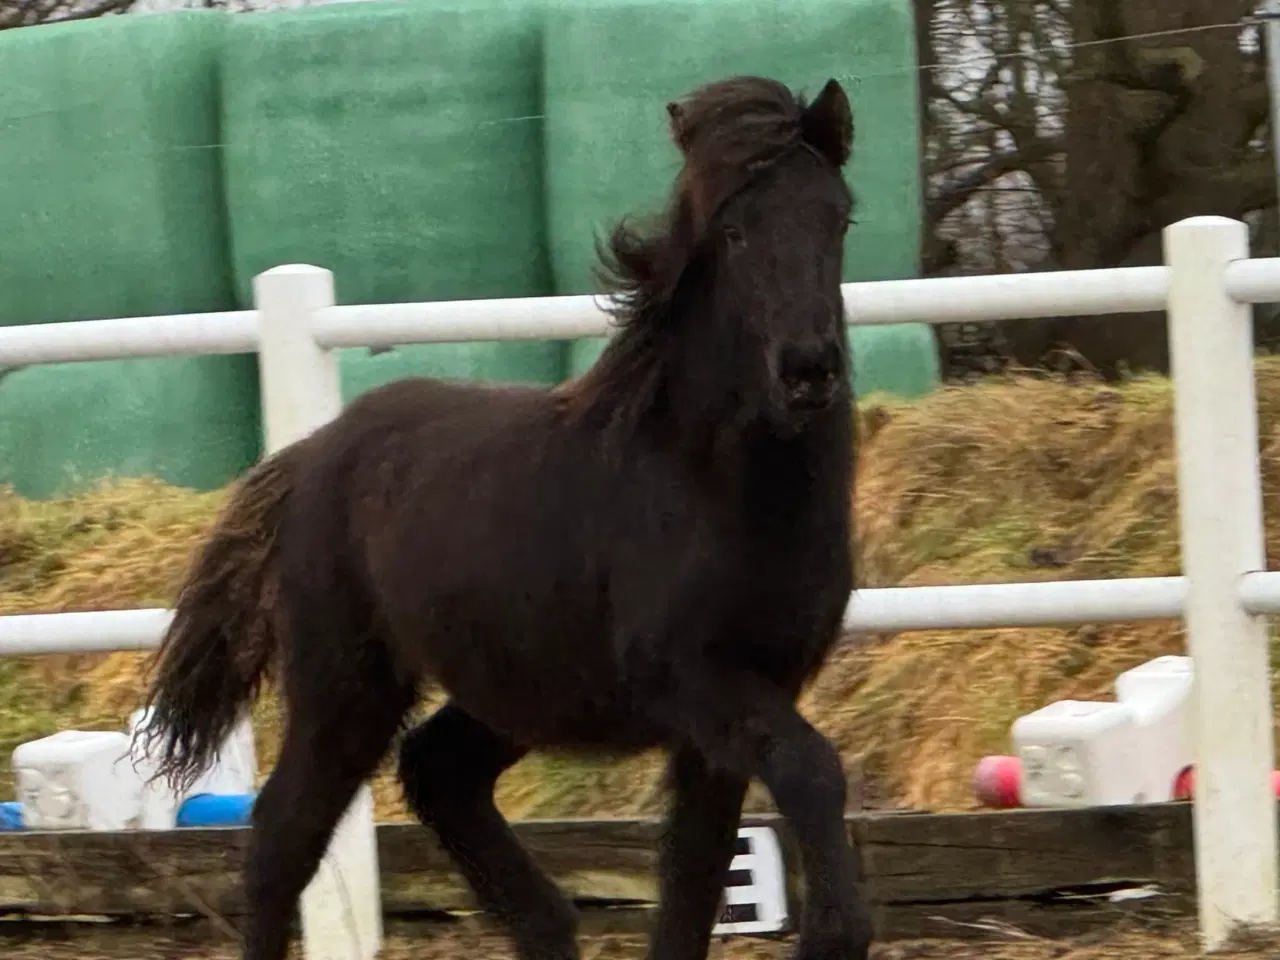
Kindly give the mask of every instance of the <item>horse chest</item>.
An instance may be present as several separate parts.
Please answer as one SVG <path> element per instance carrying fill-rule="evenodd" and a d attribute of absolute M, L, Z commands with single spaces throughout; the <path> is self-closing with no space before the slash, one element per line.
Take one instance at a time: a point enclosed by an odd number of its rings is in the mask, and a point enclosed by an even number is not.
<path fill-rule="evenodd" d="M 787 685 L 801 681 L 817 668 L 836 637 L 852 584 L 852 567 L 848 547 L 837 526 L 811 535 L 803 542 L 787 546 L 776 544 L 776 550 L 744 550 L 739 556 L 735 572 L 724 593 L 708 641 L 708 651 L 715 660 L 770 676 Z"/>
<path fill-rule="evenodd" d="M 812 560 L 809 564 L 794 563 L 786 565 L 776 563 L 762 564 L 743 574 L 725 610 L 726 619 L 733 628 L 766 635 L 784 635 L 793 638 L 823 629 L 846 606 L 850 582 L 837 561 Z"/>

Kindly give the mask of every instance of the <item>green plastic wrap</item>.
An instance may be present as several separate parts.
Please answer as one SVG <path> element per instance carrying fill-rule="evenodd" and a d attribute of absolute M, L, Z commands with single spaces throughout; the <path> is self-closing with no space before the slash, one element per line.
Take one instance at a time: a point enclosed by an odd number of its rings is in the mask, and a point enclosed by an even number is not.
<path fill-rule="evenodd" d="M 221 310 L 234 307 L 221 197 L 215 76 L 225 16 L 210 12 L 107 19 L 0 32 L 0 72 L 6 80 L 0 111 L 0 287 L 0 325 Z M 107 475 L 155 475 L 173 483 L 208 489 L 226 483 L 254 460 L 260 447 L 256 367 L 252 355 L 61 364 L 9 372 L 0 382 L 0 482 L 34 497 L 64 492 Z"/>
<path fill-rule="evenodd" d="M 540 97 L 540 5 L 499 0 L 417 0 L 268 13 L 236 18 L 229 30 L 223 80 L 227 194 L 237 290 L 248 304 L 253 275 L 284 262 L 307 262 L 334 270 L 337 296 L 343 304 L 547 295 L 551 290 L 543 223 Z M 427 345 L 401 348 L 373 357 L 364 349 L 340 351 L 345 395 L 408 373 L 554 383 L 565 374 L 565 344 L 533 341 Z"/>

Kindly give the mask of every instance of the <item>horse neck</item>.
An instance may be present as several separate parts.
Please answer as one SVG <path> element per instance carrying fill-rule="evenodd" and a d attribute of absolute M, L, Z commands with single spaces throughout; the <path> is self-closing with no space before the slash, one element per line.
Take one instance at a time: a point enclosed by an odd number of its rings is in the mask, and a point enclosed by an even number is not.
<path fill-rule="evenodd" d="M 854 459 L 854 420 L 851 404 L 841 404 L 813 419 L 807 426 L 793 434 L 783 436 L 763 421 L 759 421 L 746 431 L 738 460 L 739 487 L 745 508 L 759 523 L 798 533 L 812 521 L 845 526 L 852 491 Z"/>
<path fill-rule="evenodd" d="M 794 517 L 848 497 L 853 473 L 853 406 L 847 399 L 797 431 L 784 434 L 768 419 L 756 370 L 764 366 L 752 357 L 734 356 L 732 349 L 716 351 L 692 338 L 683 344 L 674 344 L 664 365 L 662 399 L 652 412 L 666 426 L 665 435 L 679 445 L 681 455 L 720 488 L 743 499 L 743 508 L 763 516 Z M 708 300 L 687 306 L 696 325 L 699 317 L 710 319 L 715 305 Z"/>

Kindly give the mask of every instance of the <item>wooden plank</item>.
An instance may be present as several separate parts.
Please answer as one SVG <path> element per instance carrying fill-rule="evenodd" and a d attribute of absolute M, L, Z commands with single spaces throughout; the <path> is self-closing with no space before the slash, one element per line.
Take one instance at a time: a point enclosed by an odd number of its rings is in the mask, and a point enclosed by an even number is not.
<path fill-rule="evenodd" d="M 1073 933 L 1135 913 L 1148 917 L 1188 911 L 1193 893 L 1190 804 L 1164 804 L 1136 807 L 946 815 L 878 815 L 850 817 L 850 834 L 862 853 L 866 870 L 865 887 L 881 937 L 979 935 L 989 924 L 1013 924 L 1041 934 Z M 192 915 L 233 919 L 244 913 L 239 874 L 248 833 L 240 828 L 126 833 L 0 833 L 0 913 L 40 915 Z M 517 834 L 562 889 L 580 903 L 584 931 L 637 932 L 648 927 L 656 894 L 654 871 L 660 825 L 653 820 L 533 821 L 514 824 Z M 378 828 L 384 909 L 389 918 L 468 913 L 476 904 L 429 831 L 416 825 L 388 824 Z M 794 902 L 800 895 L 794 844 L 778 817 L 758 817 L 743 823 L 779 827 Z M 1157 884 L 1160 896 L 1114 903 L 1115 890 Z"/>
<path fill-rule="evenodd" d="M 868 819 L 852 823 L 852 834 L 864 857 L 872 899 L 883 902 L 914 902 L 1021 896 L 1032 892 L 1122 881 L 1147 882 L 1156 880 L 1182 891 L 1194 891 L 1190 804 L 1172 804 L 1050 811 L 1023 810 L 930 817 Z"/>
<path fill-rule="evenodd" d="M 1083 899 L 1052 904 L 1015 900 L 996 902 L 961 902 L 942 905 L 877 905 L 872 909 L 877 938 L 882 941 L 929 939 L 1006 939 L 1023 935 L 1051 939 L 1069 938 L 1122 924 L 1128 928 L 1161 929 L 1194 915 L 1194 906 L 1183 900 L 1170 901 L 1152 900 L 1110 904 L 1104 899 Z"/>
<path fill-rule="evenodd" d="M 657 894 L 655 876 L 657 843 L 661 826 L 654 820 L 598 820 L 528 821 L 513 825 L 522 842 L 543 868 L 569 895 L 579 898 L 621 901 L 654 901 Z M 435 909 L 464 910 L 476 908 L 469 890 L 453 870 L 431 832 L 414 824 L 380 825 L 379 830 L 379 856 L 383 886 L 384 908 L 390 912 L 419 909 L 428 904 Z"/>
<path fill-rule="evenodd" d="M 889 939 L 960 936 L 1009 925 L 1040 936 L 1072 935 L 1125 919 L 1159 921 L 1194 911 L 1194 865 L 1190 803 L 1050 811 L 1023 810 L 938 817 L 884 818 L 854 822 L 850 828 L 866 865 L 866 888 L 878 932 Z"/>
<path fill-rule="evenodd" d="M 242 912 L 238 877 L 249 832 L 237 829 L 108 833 L 7 833 L 0 836 L 0 910 L 7 913 L 124 915 L 131 914 L 196 914 L 232 916 Z"/>

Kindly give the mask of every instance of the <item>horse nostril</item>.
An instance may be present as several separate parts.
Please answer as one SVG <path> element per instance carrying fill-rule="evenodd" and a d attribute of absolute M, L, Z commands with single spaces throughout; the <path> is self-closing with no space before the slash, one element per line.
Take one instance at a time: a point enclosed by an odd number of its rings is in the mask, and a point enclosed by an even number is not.
<path fill-rule="evenodd" d="M 840 356 L 838 347 L 830 343 L 806 345 L 789 345 L 783 348 L 779 358 L 779 378 L 785 387 L 792 391 L 800 390 L 810 392 L 816 389 L 830 390 L 836 382 L 840 371 Z"/>

